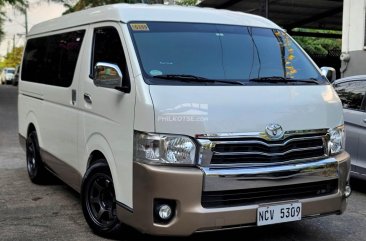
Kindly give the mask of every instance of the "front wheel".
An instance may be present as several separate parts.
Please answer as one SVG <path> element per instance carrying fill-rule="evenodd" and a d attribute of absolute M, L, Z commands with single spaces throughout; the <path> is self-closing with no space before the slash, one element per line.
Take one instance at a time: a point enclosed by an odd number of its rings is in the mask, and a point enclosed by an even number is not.
<path fill-rule="evenodd" d="M 82 207 L 85 218 L 90 227 L 96 234 L 107 237 L 112 237 L 119 233 L 121 226 L 116 213 L 116 200 L 113 182 L 109 168 L 104 159 L 99 161 L 91 167 L 90 167 L 85 176 L 82 188 L 81 195 Z"/>

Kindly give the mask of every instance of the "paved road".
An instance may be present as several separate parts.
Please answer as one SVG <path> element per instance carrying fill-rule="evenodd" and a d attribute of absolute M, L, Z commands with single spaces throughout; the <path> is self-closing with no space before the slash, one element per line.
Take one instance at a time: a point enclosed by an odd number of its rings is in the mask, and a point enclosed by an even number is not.
<path fill-rule="evenodd" d="M 19 147 L 17 132 L 17 105 L 16 100 L 17 88 L 12 86 L 0 86 L 0 240 L 86 240 L 90 241 L 103 239 L 93 234 L 87 225 L 81 211 L 79 195 L 59 181 L 55 180 L 52 184 L 40 186 L 32 184 L 28 178 L 25 166 L 25 156 L 23 150 Z M 191 241 L 219 239 L 219 240 L 262 241 L 357 241 L 366 240 L 366 182 L 352 181 L 354 191 L 349 201 L 349 205 L 346 213 L 340 216 L 335 215 L 297 222 L 256 228 L 250 228 L 232 231 L 227 231 L 199 234 L 184 238 L 153 237 L 141 234 L 128 228 L 121 235 L 121 240 L 184 240 Z"/>

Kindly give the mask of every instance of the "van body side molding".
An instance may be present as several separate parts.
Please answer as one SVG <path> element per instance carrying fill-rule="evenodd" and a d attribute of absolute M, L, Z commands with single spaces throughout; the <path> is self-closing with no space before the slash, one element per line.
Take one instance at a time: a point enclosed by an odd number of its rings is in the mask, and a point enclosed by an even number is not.
<path fill-rule="evenodd" d="M 116 201 L 117 205 L 127 211 L 131 213 L 133 213 L 133 208 L 130 207 L 118 201 Z"/>
<path fill-rule="evenodd" d="M 42 98 L 27 94 L 23 93 L 22 94 L 22 95 L 28 97 L 43 101 L 45 99 Z"/>
<path fill-rule="evenodd" d="M 48 169 L 55 175 L 79 193 L 81 192 L 82 176 L 79 171 L 76 170 L 76 169 L 69 165 L 65 162 L 46 151 L 41 148 L 40 153 L 40 154 L 43 161 L 47 168 Z"/>

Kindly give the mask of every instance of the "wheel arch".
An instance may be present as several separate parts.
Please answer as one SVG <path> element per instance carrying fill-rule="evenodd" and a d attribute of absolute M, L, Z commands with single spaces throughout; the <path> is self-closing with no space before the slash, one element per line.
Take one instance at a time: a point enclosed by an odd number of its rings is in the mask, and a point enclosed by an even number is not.
<path fill-rule="evenodd" d="M 33 123 L 32 122 L 28 124 L 27 132 L 27 136 L 29 136 L 29 135 L 32 131 L 36 131 L 37 132 L 35 127 Z"/>
<path fill-rule="evenodd" d="M 37 140 L 40 147 L 43 147 L 42 134 L 40 131 L 39 125 L 35 114 L 33 111 L 32 111 L 27 114 L 25 123 L 24 128 L 22 131 L 20 128 L 19 134 L 25 136 L 23 137 L 27 138 L 31 131 L 36 131 L 37 135 Z"/>
<path fill-rule="evenodd" d="M 102 159 L 104 159 L 106 164 L 109 166 L 107 161 L 106 158 L 102 152 L 98 150 L 95 150 L 91 152 L 88 159 L 86 170 L 87 170 L 93 165 L 97 162 Z"/>
<path fill-rule="evenodd" d="M 89 168 L 96 163 L 99 159 L 104 159 L 110 170 L 112 177 L 116 194 L 119 192 L 119 185 L 117 176 L 117 172 L 115 160 L 112 150 L 108 142 L 104 136 L 98 133 L 94 133 L 87 139 L 86 143 L 85 152 L 85 157 L 82 159 L 85 161 L 82 165 L 83 181 L 87 173 Z"/>

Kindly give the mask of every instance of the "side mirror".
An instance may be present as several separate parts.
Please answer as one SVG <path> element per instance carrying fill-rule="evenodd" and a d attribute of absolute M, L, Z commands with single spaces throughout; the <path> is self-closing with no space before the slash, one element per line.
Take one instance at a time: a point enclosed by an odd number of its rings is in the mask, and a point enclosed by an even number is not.
<path fill-rule="evenodd" d="M 117 65 L 103 62 L 99 62 L 95 65 L 94 69 L 94 73 L 93 80 L 95 85 L 99 87 L 110 88 L 117 89 L 122 87 L 122 83 L 123 75 L 120 69 Z"/>
<path fill-rule="evenodd" d="M 336 72 L 334 68 L 330 67 L 321 67 L 321 72 L 323 76 L 325 76 L 332 84 L 336 79 Z"/>

